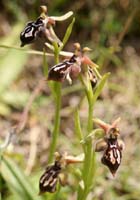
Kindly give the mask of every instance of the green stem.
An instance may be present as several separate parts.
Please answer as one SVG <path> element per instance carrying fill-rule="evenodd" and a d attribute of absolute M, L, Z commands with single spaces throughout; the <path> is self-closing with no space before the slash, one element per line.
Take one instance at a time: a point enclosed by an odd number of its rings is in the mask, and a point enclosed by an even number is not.
<path fill-rule="evenodd" d="M 55 114 L 54 125 L 54 129 L 52 133 L 52 141 L 50 147 L 50 151 L 48 161 L 49 163 L 52 162 L 53 158 L 57 143 L 58 136 L 59 134 L 60 120 L 60 116 L 61 100 L 61 84 L 59 83 L 56 84 L 55 82 L 55 87 L 54 87 L 56 92 L 55 103 Z"/>
<path fill-rule="evenodd" d="M 80 200 L 86 200 L 86 198 L 90 190 L 90 188 L 92 184 L 93 180 L 93 176 L 91 176 L 95 173 L 91 170 L 93 170 L 94 161 L 93 163 L 94 159 L 95 161 L 92 146 L 92 141 L 90 140 L 88 140 L 86 144 L 84 154 L 85 152 L 85 157 L 83 169 L 82 174 L 82 178 L 84 183 L 84 187 L 82 190 L 79 186 L 78 195 L 77 199 Z M 92 131 L 93 127 L 93 107 L 94 109 L 93 93 L 92 88 L 90 82 L 86 84 L 84 84 L 85 88 L 85 92 L 87 97 L 88 103 L 88 112 L 87 127 L 87 131 L 86 136 Z M 83 79 L 82 81 L 81 79 L 82 84 L 84 83 Z M 82 77 L 79 78 L 82 79 Z"/>
<path fill-rule="evenodd" d="M 77 200 L 86 200 L 86 198 L 88 194 L 90 191 L 91 187 L 93 184 L 95 174 L 96 166 L 95 157 L 95 153 L 92 148 L 92 141 L 88 139 L 85 144 L 85 152 L 84 150 L 85 155 L 84 166 L 83 165 L 82 178 L 84 187 L 83 188 L 79 186 L 78 191 L 78 195 Z M 88 100 L 88 115 L 87 130 L 87 134 L 90 134 L 93 128 L 93 112 L 94 106 L 98 97 L 100 94 L 107 80 L 110 73 L 106 73 L 101 79 L 98 85 L 93 95 L 93 93 L 92 88 L 90 82 L 88 85 L 88 82 L 85 83 L 81 75 L 80 80 L 81 80 L 83 87 L 84 85 L 86 95 Z"/>
<path fill-rule="evenodd" d="M 76 109 L 74 115 L 74 120 L 75 128 L 75 132 L 77 136 L 79 139 L 79 141 L 81 141 L 85 138 L 83 138 L 83 134 L 81 129 L 81 125 L 79 116 L 78 109 Z M 82 147 L 85 152 L 85 150 L 84 143 L 83 145 L 82 143 Z"/>
<path fill-rule="evenodd" d="M 92 131 L 93 127 L 93 109 L 94 105 L 93 102 L 94 104 L 93 99 L 93 94 L 92 97 L 89 93 L 90 98 L 89 96 L 88 107 L 88 117 L 87 130 L 88 134 Z"/>
<path fill-rule="evenodd" d="M 54 97 L 55 103 L 55 111 L 54 128 L 52 134 L 52 139 L 50 147 L 49 157 L 48 158 L 48 162 L 51 163 L 53 159 L 54 154 L 56 149 L 57 142 L 59 134 L 60 122 L 60 117 L 61 101 L 61 83 L 55 82 L 54 81 L 53 90 Z M 54 53 L 55 59 L 55 63 L 58 64 L 59 62 L 59 51 L 58 47 L 56 43 L 54 43 L 54 49 L 55 49 Z"/>

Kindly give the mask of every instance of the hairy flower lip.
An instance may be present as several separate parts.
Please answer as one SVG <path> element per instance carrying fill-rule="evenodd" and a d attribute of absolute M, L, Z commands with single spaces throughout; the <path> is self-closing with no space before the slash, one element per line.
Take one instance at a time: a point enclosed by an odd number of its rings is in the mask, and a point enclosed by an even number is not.
<path fill-rule="evenodd" d="M 65 81 L 63 80 L 53 79 L 49 77 L 47 77 L 47 81 L 56 81 L 61 83 Z"/>
<path fill-rule="evenodd" d="M 54 26 L 56 21 L 63 21 L 67 19 L 73 15 L 73 13 L 74 12 L 70 11 L 63 15 L 58 17 L 53 16 L 49 16 L 47 13 L 47 6 L 43 5 L 41 6 L 40 7 L 41 11 L 41 15 L 36 20 L 31 22 L 31 23 L 26 24 L 25 28 L 23 30 L 20 35 L 21 44 L 20 47 L 22 47 L 26 45 L 34 42 L 37 38 L 41 38 L 44 37 L 50 41 L 51 42 L 57 42 L 58 44 L 58 46 L 62 47 L 63 45 L 63 44 L 59 38 L 57 36 L 54 31 L 52 27 Z"/>
<path fill-rule="evenodd" d="M 121 163 L 122 155 L 122 150 L 118 142 L 118 139 L 117 138 L 111 139 L 113 138 L 108 138 L 106 141 L 107 146 L 104 151 L 101 161 L 102 163 L 108 167 L 113 176 L 115 176 L 116 173 Z"/>
<path fill-rule="evenodd" d="M 65 80 L 67 80 L 71 86 L 72 82 L 72 80 L 76 79 L 81 71 L 80 64 L 81 66 L 81 63 L 77 57 L 73 54 L 73 56 L 68 59 L 67 59 L 62 62 L 58 63 L 58 64 L 51 67 L 48 73 L 48 80 L 52 80 L 62 82 Z"/>
<path fill-rule="evenodd" d="M 65 152 L 62 154 L 58 152 L 55 152 L 54 155 L 54 162 L 46 167 L 45 171 L 40 178 L 39 183 L 39 195 L 40 195 L 46 192 L 53 193 L 56 191 L 57 183 L 59 182 L 63 187 L 64 185 L 64 179 L 62 179 L 62 175 L 64 175 L 63 178 L 65 175 L 63 172 L 63 170 L 68 166 L 66 165 L 80 163 L 84 161 L 84 154 L 81 154 L 77 156 L 70 155 L 69 156 L 67 152 Z"/>
<path fill-rule="evenodd" d="M 105 134 L 103 138 L 98 141 L 97 141 L 95 149 L 96 152 L 104 151 L 102 156 L 101 161 L 104 165 L 108 167 L 110 171 L 113 176 L 114 177 L 121 163 L 122 155 L 122 150 L 123 150 L 125 146 L 123 141 L 119 139 L 118 138 L 119 134 L 120 136 L 120 132 L 117 126 L 120 120 L 120 117 L 116 119 L 110 124 L 106 123 L 103 121 L 99 119 L 93 119 L 95 123 L 96 123 L 104 130 L 104 134 Z"/>

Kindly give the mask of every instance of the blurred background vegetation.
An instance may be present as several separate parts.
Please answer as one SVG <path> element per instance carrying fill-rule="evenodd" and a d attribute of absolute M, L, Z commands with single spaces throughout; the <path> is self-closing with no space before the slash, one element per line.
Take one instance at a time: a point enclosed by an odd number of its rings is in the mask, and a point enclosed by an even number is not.
<path fill-rule="evenodd" d="M 0 115 L 0 142 L 3 142 L 7 132 L 11 126 L 19 122 L 23 110 L 31 94 L 43 76 L 43 61 L 42 56 L 31 54 L 12 48 L 3 48 L 2 45 L 13 46 L 20 47 L 19 35 L 27 21 L 35 20 L 39 15 L 39 6 L 43 4 L 48 5 L 48 12 L 50 16 L 61 15 L 72 10 L 76 19 L 71 37 L 65 49 L 66 50 L 73 51 L 73 42 L 80 42 L 82 46 L 88 46 L 93 50 L 90 56 L 100 67 L 101 74 L 110 71 L 111 73 L 109 80 L 95 106 L 94 116 L 102 119 L 107 122 L 113 121 L 116 117 L 121 117 L 121 121 L 120 125 L 121 135 L 126 145 L 121 166 L 114 180 L 112 179 L 108 171 L 100 162 L 100 155 L 97 155 L 97 165 L 96 176 L 93 193 L 89 196 L 89 200 L 140 200 L 140 154 L 139 152 L 140 140 L 139 130 L 140 126 L 140 43 L 140 0 L 79 0 L 75 1 L 61 0 L 44 1 L 32 0 L 26 0 L 22 1 L 14 0 L 0 0 L 0 6 L 1 10 L 0 15 Z M 41 197 L 38 196 L 38 183 L 40 175 L 46 166 L 50 142 L 50 135 L 53 125 L 54 108 L 49 88 L 46 84 L 36 98 L 31 107 L 25 129 L 20 135 L 16 137 L 5 153 L 6 159 L 2 160 L 0 179 L 0 190 L 2 199 L 8 200 L 29 199 L 45 199 L 45 196 Z M 59 140 L 58 148 L 61 152 L 65 150 L 72 154 L 76 155 L 81 152 L 81 147 L 74 133 L 73 122 L 73 111 L 80 101 L 84 94 L 78 81 L 71 86 L 64 84 L 62 90 L 61 133 Z M 69 168 L 70 174 L 68 178 L 69 187 L 65 186 L 60 192 L 59 200 L 69 199 L 74 199 L 78 181 L 78 165 L 76 170 L 71 167 Z M 55 29 L 58 35 L 62 38 L 70 20 L 57 23 Z M 83 100 L 80 108 L 80 115 L 83 121 L 86 118 L 87 104 L 86 100 Z M 26 50 L 33 49 L 41 51 L 43 47 L 42 41 L 37 41 L 36 43 L 25 47 Z M 47 61 L 51 67 L 54 63 L 52 58 L 47 58 Z M 47 200 L 54 198 L 54 195 L 48 196 Z"/>

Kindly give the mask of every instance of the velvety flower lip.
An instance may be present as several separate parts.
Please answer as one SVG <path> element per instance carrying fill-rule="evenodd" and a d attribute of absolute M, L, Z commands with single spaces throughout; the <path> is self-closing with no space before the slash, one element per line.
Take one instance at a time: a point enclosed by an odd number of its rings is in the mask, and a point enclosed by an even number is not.
<path fill-rule="evenodd" d="M 68 155 L 67 152 L 65 152 L 62 154 L 55 152 L 55 159 L 54 163 L 46 167 L 45 171 L 41 176 L 39 182 L 39 195 L 40 195 L 46 192 L 53 193 L 55 192 L 57 188 L 57 184 L 58 182 L 63 186 L 64 184 L 62 178 L 64 176 L 60 176 L 63 174 L 63 169 L 67 167 L 66 166 L 70 164 L 74 164 L 83 162 L 84 158 L 84 154 L 77 156 Z"/>
<path fill-rule="evenodd" d="M 121 163 L 122 155 L 122 151 L 120 147 L 117 139 L 114 139 L 110 138 L 106 141 L 107 143 L 107 148 L 106 148 L 102 157 L 101 162 L 108 167 L 113 176 L 115 176 L 116 172 L 119 167 Z"/>
<path fill-rule="evenodd" d="M 23 31 L 21 32 L 20 37 L 21 43 L 21 47 L 23 47 L 23 46 L 31 43 L 35 41 L 35 39 L 36 39 L 41 27 L 44 26 L 43 23 L 43 18 L 39 17 L 36 21 L 28 22 L 25 27 Z"/>
<path fill-rule="evenodd" d="M 23 30 L 20 35 L 21 45 L 22 48 L 23 46 L 34 42 L 37 38 L 41 38 L 45 37 L 49 39 L 51 41 L 55 40 L 57 38 L 54 38 L 54 33 L 53 35 L 51 31 L 50 30 L 50 26 L 51 26 L 55 25 L 55 21 L 49 17 L 46 16 L 45 19 L 43 16 L 39 16 L 41 17 L 38 17 L 36 21 L 28 22 Z"/>
<path fill-rule="evenodd" d="M 61 82 L 65 82 L 63 81 L 66 80 L 70 83 L 68 84 L 72 84 L 72 80 L 77 78 L 78 77 L 80 73 L 85 73 L 86 70 L 89 77 L 89 81 L 90 80 L 93 87 L 95 86 L 97 82 L 97 78 L 96 77 L 94 72 L 93 74 L 93 68 L 96 68 L 97 66 L 94 62 L 93 63 L 89 57 L 85 55 L 85 52 L 92 50 L 87 47 L 83 48 L 83 50 L 81 50 L 81 47 L 79 43 L 74 43 L 75 50 L 72 56 L 60 63 L 50 68 L 48 75 L 48 80 L 52 80 Z M 85 67 L 86 66 L 88 67 Z"/>
<path fill-rule="evenodd" d="M 51 80 L 63 82 L 66 78 L 68 80 L 71 85 L 72 79 L 77 77 L 81 70 L 80 65 L 78 65 L 78 60 L 76 59 L 78 59 L 76 55 L 73 55 L 70 59 L 66 60 L 63 61 L 63 62 L 56 65 L 50 68 L 49 72 L 48 73 L 48 80 Z"/>
<path fill-rule="evenodd" d="M 115 120 L 110 124 L 108 124 L 103 121 L 99 119 L 95 119 L 94 122 L 96 122 L 104 131 L 104 138 L 97 141 L 95 149 L 96 152 L 103 151 L 104 151 L 101 160 L 101 162 L 108 167 L 113 176 L 115 176 L 116 172 L 118 169 L 121 163 L 122 155 L 122 151 L 124 148 L 124 143 L 123 141 L 118 139 L 120 132 L 117 126 L 120 120 L 120 118 L 118 118 Z"/>
<path fill-rule="evenodd" d="M 71 11 L 62 16 L 57 17 L 52 16 L 52 17 L 48 15 L 48 13 L 47 6 L 40 6 L 41 11 L 41 15 L 35 21 L 29 22 L 28 22 L 23 30 L 20 35 L 21 44 L 21 48 L 22 47 L 28 44 L 33 43 L 36 39 L 41 38 L 45 38 L 49 40 L 51 42 L 57 42 L 59 46 L 61 46 L 63 45 L 61 41 L 57 36 L 54 31 L 52 27 L 55 25 L 56 21 L 63 21 L 67 19 L 72 15 L 73 15 L 73 12 Z"/>
<path fill-rule="evenodd" d="M 59 181 L 59 177 L 58 177 L 61 171 L 61 163 L 60 165 L 59 161 L 55 161 L 54 164 L 51 165 L 47 167 L 45 171 L 41 177 L 40 176 L 39 187 L 40 191 L 39 194 L 40 195 L 45 192 L 49 192 L 52 193 L 56 191 L 57 182 Z"/>

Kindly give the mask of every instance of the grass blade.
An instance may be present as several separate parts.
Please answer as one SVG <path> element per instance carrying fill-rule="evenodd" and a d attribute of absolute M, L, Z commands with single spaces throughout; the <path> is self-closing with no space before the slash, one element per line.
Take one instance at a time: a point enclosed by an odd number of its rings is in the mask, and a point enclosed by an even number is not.
<path fill-rule="evenodd" d="M 62 49 L 64 47 L 68 40 L 71 34 L 75 20 L 75 19 L 74 17 L 71 23 L 70 23 L 67 29 L 62 42 L 63 44 L 63 46 L 59 49 Z"/>
<path fill-rule="evenodd" d="M 4 157 L 3 158 L 1 165 L 1 172 L 2 176 L 7 183 L 9 187 L 9 189 L 17 195 L 19 196 L 19 199 L 24 200 L 41 200 L 42 198 L 38 196 L 37 192 L 24 174 L 16 164 L 16 163 L 11 160 L 10 158 Z"/>

